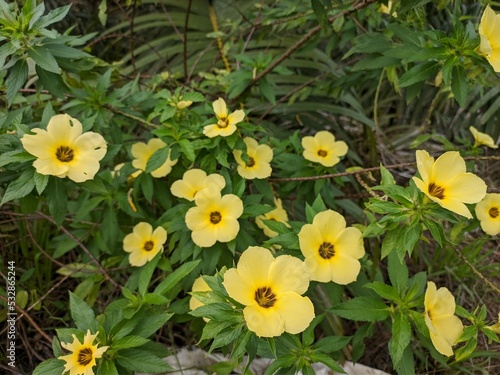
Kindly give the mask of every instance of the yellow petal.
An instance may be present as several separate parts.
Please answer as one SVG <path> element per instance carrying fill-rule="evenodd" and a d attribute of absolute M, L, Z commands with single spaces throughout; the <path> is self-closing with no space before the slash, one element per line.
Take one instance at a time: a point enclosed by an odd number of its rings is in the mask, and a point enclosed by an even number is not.
<path fill-rule="evenodd" d="M 61 143 L 68 145 L 72 144 L 82 133 L 82 124 L 76 119 L 66 114 L 59 114 L 51 117 L 47 126 L 47 132 L 50 134 L 54 134 Z"/>
<path fill-rule="evenodd" d="M 276 258 L 269 269 L 269 280 L 274 291 L 275 289 L 277 293 L 294 292 L 300 295 L 306 292 L 309 286 L 309 277 L 304 263 L 298 258 L 288 255 L 283 255 Z"/>
<path fill-rule="evenodd" d="M 245 116 L 245 114 L 243 110 L 237 110 L 233 112 L 227 117 L 228 124 L 231 125 L 235 125 L 240 122 L 244 120 Z"/>
<path fill-rule="evenodd" d="M 207 226 L 207 227 L 193 231 L 192 230 L 191 237 L 195 244 L 201 247 L 208 247 L 212 246 L 216 243 L 218 239 L 218 235 L 217 231 L 212 228 Z"/>
<path fill-rule="evenodd" d="M 252 246 L 243 252 L 237 265 L 238 273 L 242 279 L 255 284 L 265 283 L 267 282 L 270 268 L 275 259 L 270 251 L 262 247 Z"/>
<path fill-rule="evenodd" d="M 343 216 L 335 211 L 331 210 L 327 210 L 318 213 L 313 220 L 313 225 L 317 227 L 321 233 L 323 241 L 335 242 L 338 235 L 340 233 L 346 228 L 346 222 Z"/>
<path fill-rule="evenodd" d="M 358 259 L 364 256 L 365 252 L 363 241 L 362 234 L 360 230 L 354 227 L 348 227 L 341 231 L 339 235 L 335 241 L 335 249 L 336 253 L 341 253 L 349 256 L 353 258 Z"/>
<path fill-rule="evenodd" d="M 226 118 L 228 115 L 227 106 L 225 102 L 222 98 L 218 98 L 217 100 L 213 102 L 213 108 L 214 112 L 219 119 L 221 117 Z"/>
<path fill-rule="evenodd" d="M 416 150 L 416 156 L 417 168 L 421 178 L 424 183 L 427 184 L 429 180 L 433 164 L 434 164 L 434 158 L 430 156 L 428 152 L 424 150 Z M 421 191 L 426 192 L 427 190 L 427 186 L 425 189 Z"/>
<path fill-rule="evenodd" d="M 276 307 L 277 312 L 281 315 L 284 323 L 284 330 L 289 333 L 296 334 L 304 331 L 315 317 L 314 307 L 310 299 L 291 292 L 280 295 L 280 300 Z"/>
<path fill-rule="evenodd" d="M 471 173 L 464 173 L 449 180 L 445 187 L 445 200 L 448 196 L 452 199 L 471 204 L 476 203 L 482 200 L 486 194 L 487 186 L 485 182 L 479 177 Z"/>
<path fill-rule="evenodd" d="M 331 280 L 336 283 L 342 285 L 346 285 L 356 280 L 361 268 L 360 262 L 356 259 L 344 254 L 338 253 L 333 256 L 330 260 Z"/>
<path fill-rule="evenodd" d="M 434 178 L 433 182 L 440 186 L 446 187 L 449 181 L 454 178 L 458 175 L 466 173 L 466 167 L 464 159 L 460 156 L 459 152 L 455 151 L 446 152 L 437 158 L 432 168 L 432 175 L 431 179 Z"/>
<path fill-rule="evenodd" d="M 304 262 L 307 268 L 309 276 L 312 281 L 326 282 L 330 282 L 332 279 L 332 271 L 330 263 L 326 261 L 322 258 L 318 256 L 314 255 L 309 257 L 306 257 Z"/>
<path fill-rule="evenodd" d="M 298 235 L 299 239 L 300 248 L 303 255 L 307 258 L 316 256 L 319 248 L 323 242 L 322 234 L 317 226 L 310 224 L 306 224 L 302 226 L 302 227 Z"/>
<path fill-rule="evenodd" d="M 230 297 L 242 304 L 246 306 L 253 305 L 256 303 L 255 298 L 255 290 L 254 286 L 253 279 L 242 278 L 236 268 L 231 268 L 224 273 L 224 279 L 223 284 Z"/>
<path fill-rule="evenodd" d="M 273 337 L 281 335 L 285 331 L 285 327 L 283 319 L 276 309 L 266 309 L 256 305 L 245 307 L 243 311 L 244 318 L 247 324 L 249 330 L 254 332 L 258 337 Z"/>

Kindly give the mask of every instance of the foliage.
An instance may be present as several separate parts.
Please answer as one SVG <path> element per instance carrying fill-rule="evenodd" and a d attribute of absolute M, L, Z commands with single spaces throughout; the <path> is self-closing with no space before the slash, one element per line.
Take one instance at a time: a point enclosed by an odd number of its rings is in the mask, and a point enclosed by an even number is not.
<path fill-rule="evenodd" d="M 30 318 L 25 328 L 42 336 L 35 361 L 21 365 L 22 349 L 18 349 L 17 369 L 40 375 L 64 372 L 63 343 L 81 340 L 89 329 L 101 346 L 109 346 L 94 368 L 96 374 L 164 373 L 171 368 L 162 360 L 180 345 L 194 344 L 231 354 L 226 374 L 239 365 L 247 368 L 256 356 L 275 359 L 265 374 L 313 373 L 312 364 L 319 361 L 338 373 L 344 360 L 358 361 L 404 375 L 432 371 L 473 373 L 482 360 L 497 364 L 498 324 L 491 324 L 500 307 L 496 285 L 498 235 L 485 235 L 473 205 L 483 199 L 469 200 L 480 188 L 463 195 L 471 219 L 448 207 L 436 186 L 423 191 L 411 176 L 425 177 L 412 149 L 426 149 L 436 157 L 437 174 L 448 175 L 460 167 L 441 168 L 438 156 L 459 151 L 467 168 L 486 182 L 489 194 L 498 190 L 498 152 L 469 133 L 470 124 L 497 140 L 500 103 L 497 74 L 479 51 L 478 27 L 485 4 L 462 1 L 289 1 L 253 3 L 241 1 L 101 1 L 96 18 L 101 24 L 76 37 L 65 22 L 78 23 L 78 4 L 48 9 L 50 4 L 33 0 L 11 4 L 0 0 L 0 88 L 4 105 L 0 111 L 0 196 L 2 271 L 16 263 L 16 309 Z M 360 268 L 355 283 L 312 282 L 302 294 L 313 302 L 316 316 L 305 331 L 261 338 L 249 329 L 247 306 L 226 291 L 224 275 L 252 245 L 269 248 L 277 259 L 305 259 L 299 239 L 300 230 L 327 209 L 336 211 L 348 222 L 345 237 L 361 232 L 364 255 L 347 266 Z M 23 137 L 45 130 L 53 116 L 65 113 L 82 124 L 84 134 L 99 133 L 107 142 L 97 175 L 80 183 L 40 168 L 23 146 Z M 454 346 L 454 357 L 443 356 L 433 345 L 424 302 L 427 280 L 448 287 L 457 299 L 456 313 L 466 326 Z M 304 157 L 304 138 L 327 130 L 349 148 L 331 167 Z M 65 165 L 91 144 L 73 143 L 68 134 L 55 134 L 53 146 L 39 144 L 55 167 Z M 143 232 L 133 237 L 138 222 L 167 232 L 161 251 L 144 265 L 136 268 L 129 252 L 149 252 L 159 237 Z M 324 237 L 318 250 L 323 260 L 339 257 L 340 248 L 332 237 Z M 273 305 L 272 284 L 257 287 L 254 300 Z M 253 179 L 240 171 L 266 164 L 272 175 Z M 223 129 L 236 125 L 234 133 L 208 137 L 203 133 L 207 126 Z M 273 149 L 270 165 L 260 151 L 250 138 Z M 0 289 L 2 305 L 11 307 L 8 287 Z M 334 151 L 318 140 L 317 158 Z M 191 290 L 200 274 L 209 290 Z M 196 170 L 200 179 L 187 181 L 186 172 Z M 215 244 L 208 246 L 198 238 L 213 235 Z M 172 186 L 180 181 L 186 194 L 180 196 Z M 202 305 L 192 310 L 189 305 L 194 298 Z M 236 112 L 243 121 L 230 120 Z"/>

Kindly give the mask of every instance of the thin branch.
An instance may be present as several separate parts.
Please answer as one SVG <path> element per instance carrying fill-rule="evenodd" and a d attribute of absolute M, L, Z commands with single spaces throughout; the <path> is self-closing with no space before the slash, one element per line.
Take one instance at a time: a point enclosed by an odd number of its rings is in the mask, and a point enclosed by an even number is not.
<path fill-rule="evenodd" d="M 244 92 L 253 86 L 290 56 L 315 35 L 321 31 L 321 25 L 317 25 L 319 26 L 314 27 L 277 59 L 273 62 L 265 69 L 253 78 L 253 79 L 242 92 Z M 349 10 L 337 14 L 329 18 L 328 22 L 332 23 L 338 18 L 342 16 L 347 16 L 376 2 L 378 0 L 366 0 L 353 5 Z"/>
<path fill-rule="evenodd" d="M 97 266 L 100 270 L 105 278 L 110 282 L 117 288 L 122 288 L 119 284 L 111 278 L 106 269 L 102 266 L 98 260 L 83 244 L 83 243 L 68 230 L 64 227 L 60 225 L 60 229 L 68 236 L 77 243 L 80 248 L 88 255 Z M 52 223 L 57 225 L 55 221 L 49 216 L 41 212 L 36 212 L 41 216 Z"/>
<path fill-rule="evenodd" d="M 188 27 L 189 21 L 190 11 L 192 3 L 192 0 L 188 0 L 187 8 L 186 13 L 184 25 L 183 36 L 183 61 L 184 75 L 185 83 L 188 83 L 188 79 L 187 56 L 187 39 L 188 41 L 187 34 Z"/>

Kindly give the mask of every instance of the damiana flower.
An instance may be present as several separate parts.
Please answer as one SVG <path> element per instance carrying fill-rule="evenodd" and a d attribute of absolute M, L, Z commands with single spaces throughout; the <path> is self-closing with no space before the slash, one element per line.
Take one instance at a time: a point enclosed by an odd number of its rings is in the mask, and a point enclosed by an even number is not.
<path fill-rule="evenodd" d="M 194 281 L 192 288 L 192 292 L 199 292 L 210 291 L 212 290 L 203 278 L 204 277 L 200 276 Z M 193 296 L 192 295 L 189 301 L 189 306 L 190 310 L 194 310 L 199 307 L 205 305 Z M 202 318 L 206 321 L 210 320 L 206 318 Z"/>
<path fill-rule="evenodd" d="M 311 280 L 326 282 L 332 281 L 338 284 L 344 285 L 355 281 L 360 271 L 361 266 L 359 260 L 365 253 L 362 237 L 362 233 L 356 228 L 352 227 L 346 227 L 346 222 L 343 216 L 332 210 L 328 210 L 318 213 L 314 218 L 312 224 L 305 224 L 301 229 L 298 236 L 301 251 L 305 257 L 305 261 Z"/>
<path fill-rule="evenodd" d="M 272 220 L 284 223 L 288 228 L 289 226 L 288 221 L 288 217 L 287 212 L 283 208 L 281 199 L 275 197 L 274 201 L 276 208 L 262 215 L 257 216 L 255 220 L 258 227 L 263 230 L 265 235 L 271 238 L 279 234 L 272 230 L 265 224 L 263 220 Z"/>
<path fill-rule="evenodd" d="M 270 163 L 273 157 L 273 152 L 271 148 L 265 144 L 261 145 L 253 138 L 248 137 L 243 140 L 247 148 L 246 152 L 248 156 L 248 164 L 241 158 L 243 151 L 234 149 L 233 154 L 238 164 L 237 170 L 240 176 L 246 179 L 261 179 L 269 177 L 272 173 L 272 169 Z"/>
<path fill-rule="evenodd" d="M 476 204 L 475 209 L 476 216 L 480 222 L 481 227 L 484 232 L 490 235 L 496 235 L 500 233 L 500 193 L 490 193 L 485 195 L 485 197 L 480 202 Z"/>
<path fill-rule="evenodd" d="M 192 231 L 191 236 L 194 243 L 201 247 L 209 247 L 213 245 L 217 242 L 228 242 L 236 238 L 240 228 L 238 219 L 243 212 L 243 204 L 240 198 L 233 194 L 229 194 L 222 196 L 217 192 L 212 194 L 197 194 L 195 198 L 196 206 L 189 209 L 186 214 L 185 221 L 188 228 Z"/>
<path fill-rule="evenodd" d="M 237 110 L 229 114 L 225 101 L 221 98 L 220 98 L 213 102 L 213 107 L 217 120 L 217 124 L 212 124 L 205 126 L 203 132 L 207 137 L 212 138 L 218 136 L 228 137 L 236 131 L 236 124 L 240 122 L 245 118 L 245 114 L 243 110 Z"/>
<path fill-rule="evenodd" d="M 479 146 L 484 145 L 491 148 L 498 148 L 498 145 L 496 145 L 492 137 L 486 133 L 480 132 L 474 127 L 472 125 L 469 129 L 471 132 L 474 138 L 475 142 L 474 147 L 478 147 Z"/>
<path fill-rule="evenodd" d="M 133 227 L 133 232 L 126 235 L 123 240 L 123 250 L 130 253 L 129 261 L 132 266 L 140 267 L 150 261 L 163 249 L 163 245 L 166 241 L 167 237 L 167 231 L 162 227 L 157 227 L 153 232 L 153 228 L 149 223 L 141 222 Z"/>
<path fill-rule="evenodd" d="M 206 189 L 220 192 L 225 186 L 226 182 L 223 176 L 215 173 L 207 176 L 206 172 L 200 169 L 192 169 L 185 172 L 182 179 L 174 182 L 171 187 L 171 192 L 174 196 L 192 201 L 193 201 L 198 193 Z"/>
<path fill-rule="evenodd" d="M 480 201 L 485 196 L 487 187 L 484 181 L 476 175 L 466 172 L 466 165 L 464 160 L 457 151 L 450 151 L 443 154 L 435 161 L 425 150 L 416 150 L 417 167 L 421 178 L 413 177 L 416 186 L 432 200 L 447 209 L 468 218 L 472 218 L 471 213 L 464 203 L 472 204 Z"/>
<path fill-rule="evenodd" d="M 437 289 L 435 283 L 430 281 L 427 284 L 424 303 L 425 307 L 425 313 L 424 318 L 430 334 L 431 341 L 438 352 L 444 355 L 449 356 L 453 355 L 452 347 L 463 332 L 463 325 L 459 318 L 454 315 L 456 306 L 454 298 L 448 289 L 444 287 Z"/>
<path fill-rule="evenodd" d="M 69 375 L 94 375 L 92 367 L 96 365 L 96 359 L 101 358 L 103 354 L 110 346 L 103 346 L 98 349 L 98 343 L 93 346 L 93 343 L 98 334 L 98 331 L 93 336 L 88 329 L 82 344 L 74 334 L 72 336 L 74 341 L 70 343 L 65 343 L 61 342 L 62 347 L 72 352 L 71 354 L 57 357 L 59 359 L 65 361 L 64 374 L 69 370 Z"/>
<path fill-rule="evenodd" d="M 67 177 L 76 182 L 82 182 L 94 178 L 100 167 L 99 162 L 106 154 L 107 147 L 106 142 L 102 136 L 94 132 L 88 132 L 82 133 L 82 123 L 66 114 L 52 116 L 47 126 L 47 130 L 36 128 L 32 130 L 35 135 L 25 134 L 21 139 L 24 148 L 31 154 L 38 158 L 32 163 L 37 172 L 44 175 L 52 175 L 61 178 Z"/>
<path fill-rule="evenodd" d="M 488 4 L 483 13 L 479 27 L 480 41 L 481 39 L 479 50 L 487 59 L 492 66 L 495 72 L 500 72 L 500 14 L 495 14 L 495 13 Z"/>
<path fill-rule="evenodd" d="M 278 336 L 285 332 L 296 334 L 305 330 L 315 316 L 313 304 L 308 297 L 301 296 L 308 290 L 309 280 L 304 264 L 299 259 L 289 255 L 282 255 L 275 258 L 269 250 L 261 247 L 250 247 L 242 253 L 236 268 L 225 271 L 223 284 L 230 297 L 245 306 L 243 314 L 249 330 L 261 337 L 273 337 Z"/>
<path fill-rule="evenodd" d="M 131 162 L 134 168 L 145 172 L 148 161 L 153 154 L 157 151 L 167 146 L 167 144 L 160 139 L 154 138 L 149 140 L 147 144 L 142 142 L 138 142 L 132 145 L 131 152 L 135 159 Z M 172 168 L 177 162 L 179 160 L 171 160 L 170 157 L 170 150 L 169 150 L 167 159 L 162 166 L 155 170 L 151 172 L 151 175 L 156 178 L 164 177 L 170 173 Z"/>
<path fill-rule="evenodd" d="M 342 156 L 346 155 L 348 148 L 347 144 L 342 141 L 336 141 L 334 135 L 327 131 L 319 131 L 313 136 L 307 136 L 302 139 L 302 145 L 304 148 L 303 157 L 308 160 L 317 163 L 319 163 L 326 167 L 331 167 L 337 164 Z"/>

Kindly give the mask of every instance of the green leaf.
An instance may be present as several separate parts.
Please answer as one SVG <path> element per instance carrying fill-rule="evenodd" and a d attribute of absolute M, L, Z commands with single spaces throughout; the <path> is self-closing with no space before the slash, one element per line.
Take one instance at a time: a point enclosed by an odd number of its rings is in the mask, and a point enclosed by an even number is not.
<path fill-rule="evenodd" d="M 153 315 L 149 313 L 146 315 L 143 310 L 141 315 L 133 317 L 139 320 L 138 321 L 137 325 L 129 332 L 131 335 L 144 337 L 147 338 L 154 334 L 158 330 L 171 318 L 173 314 L 168 313 L 164 313 Z"/>
<path fill-rule="evenodd" d="M 37 366 L 32 374 L 33 375 L 46 375 L 63 374 L 64 370 L 65 362 L 61 360 L 54 358 L 46 360 Z"/>
<path fill-rule="evenodd" d="M 33 190 L 35 186 L 34 177 L 35 170 L 31 168 L 24 171 L 19 177 L 19 178 L 11 182 L 8 186 L 0 202 L 0 206 L 10 201 L 20 198 L 24 197 L 29 194 Z"/>
<path fill-rule="evenodd" d="M 64 219 L 65 215 L 67 211 L 67 202 L 68 198 L 66 190 L 66 185 L 62 179 L 53 177 L 54 178 L 49 178 L 48 186 L 45 191 L 49 208 L 49 212 L 55 221 L 57 225 L 61 225 Z"/>
<path fill-rule="evenodd" d="M 406 87 L 411 86 L 417 83 L 422 82 L 433 76 L 437 73 L 439 66 L 437 63 L 438 62 L 431 61 L 416 65 L 406 72 L 400 77 L 400 87 Z"/>
<path fill-rule="evenodd" d="M 324 353 L 330 353 L 338 351 L 345 347 L 352 338 L 348 336 L 328 336 L 321 339 L 314 345 L 314 349 Z"/>
<path fill-rule="evenodd" d="M 390 316 L 388 308 L 380 299 L 372 297 L 361 296 L 363 297 L 356 297 L 347 301 L 335 305 L 328 310 L 330 311 L 340 316 L 340 317 L 356 321 L 367 321 L 369 322 L 385 320 Z"/>
<path fill-rule="evenodd" d="M 395 366 L 397 371 L 399 375 L 415 375 L 415 371 L 413 353 L 410 345 L 408 345 L 403 352 L 403 354 L 402 358 L 399 363 Z"/>
<path fill-rule="evenodd" d="M 101 0 L 101 1 L 98 8 L 98 18 L 102 26 L 106 26 L 107 18 L 107 0 Z"/>
<path fill-rule="evenodd" d="M 202 93 L 194 92 L 188 92 L 184 94 L 181 96 L 181 100 L 196 102 L 203 102 L 205 99 L 204 95 L 200 94 Z"/>
<path fill-rule="evenodd" d="M 150 341 L 149 339 L 139 336 L 125 336 L 127 337 L 120 338 L 112 342 L 111 347 L 114 349 L 123 349 L 136 347 L 141 346 Z"/>
<path fill-rule="evenodd" d="M 394 318 L 392 325 L 392 334 L 391 338 L 389 342 L 389 351 L 394 366 L 398 366 L 403 357 L 403 353 L 407 346 L 409 345 L 411 336 L 411 326 L 409 322 L 407 317 L 402 313 L 398 313 Z"/>
<path fill-rule="evenodd" d="M 119 352 L 116 358 L 116 363 L 130 371 L 145 373 L 155 373 L 166 372 L 172 368 L 162 359 L 153 354 L 148 351 L 135 348 L 133 349 L 127 349 Z"/>
<path fill-rule="evenodd" d="M 194 147 L 192 142 L 186 139 L 180 139 L 179 143 L 182 149 L 184 155 L 189 161 L 194 162 L 196 156 L 194 151 Z"/>
<path fill-rule="evenodd" d="M 408 280 L 409 276 L 408 268 L 405 262 L 401 262 L 399 258 L 395 252 L 391 252 L 388 256 L 388 270 L 389 278 L 392 284 L 400 294 L 405 290 L 408 284 Z"/>
<path fill-rule="evenodd" d="M 14 65 L 5 83 L 7 88 L 7 92 L 6 95 L 8 104 L 11 105 L 19 89 L 23 86 L 26 81 L 28 74 L 28 67 L 27 63 L 24 59 L 22 60 L 18 60 Z"/>
<path fill-rule="evenodd" d="M 110 375 L 119 375 L 119 373 L 113 361 L 113 360 L 108 359 L 104 359 L 101 363 L 101 368 L 100 366 L 101 374 Z"/>
<path fill-rule="evenodd" d="M 144 266 L 142 267 L 138 283 L 138 289 L 139 293 L 143 296 L 145 295 L 150 284 L 151 278 L 162 255 L 161 250 L 155 257 Z"/>
<path fill-rule="evenodd" d="M 166 161 L 170 153 L 170 147 L 167 146 L 160 149 L 154 152 L 148 160 L 146 167 L 146 173 L 150 173 L 156 170 L 162 166 Z"/>
<path fill-rule="evenodd" d="M 326 365 L 336 374 L 344 374 L 346 373 L 344 369 L 334 360 L 329 356 L 325 354 L 316 352 L 315 352 L 310 355 L 311 361 L 317 362 L 320 362 Z M 312 374 L 315 374 L 314 369 L 313 370 Z"/>
<path fill-rule="evenodd" d="M 68 12 L 71 6 L 71 5 L 72 4 L 57 8 L 51 11 L 46 15 L 42 17 L 36 22 L 32 25 L 33 29 L 40 29 L 45 28 L 50 25 L 54 23 L 58 22 L 64 18 Z"/>
<path fill-rule="evenodd" d="M 89 328 L 92 333 L 97 332 L 98 328 L 98 324 L 93 310 L 88 304 L 75 294 L 70 291 L 69 293 L 70 297 L 70 309 L 72 318 L 79 330 L 86 332 Z"/>
<path fill-rule="evenodd" d="M 39 195 L 41 195 L 45 189 L 48 183 L 49 177 L 48 175 L 45 175 L 35 172 L 33 177 L 34 177 L 35 186 L 37 191 Z"/>
<path fill-rule="evenodd" d="M 452 67 L 452 72 L 451 89 L 453 94 L 455 98 L 461 107 L 465 107 L 467 101 L 469 88 L 469 84 L 467 76 L 464 67 L 461 65 L 456 65 Z"/>
<path fill-rule="evenodd" d="M 455 350 L 455 358 L 457 362 L 465 360 L 467 358 L 473 353 L 477 346 L 477 337 L 473 337 L 467 341 L 465 345 Z"/>
<path fill-rule="evenodd" d="M 375 281 L 370 284 L 366 284 L 363 286 L 373 290 L 381 297 L 388 300 L 396 301 L 400 301 L 401 299 L 399 294 L 397 290 L 393 287 L 380 282 Z"/>
<path fill-rule="evenodd" d="M 155 288 L 154 293 L 157 294 L 164 294 L 170 290 L 176 285 L 193 270 L 195 269 L 198 264 L 199 264 L 200 260 L 195 260 L 182 264 L 179 268 L 174 271 L 164 280 Z"/>
<path fill-rule="evenodd" d="M 32 58 L 38 66 L 47 71 L 58 74 L 60 73 L 60 69 L 58 64 L 54 57 L 51 54 L 45 47 L 41 46 L 33 46 L 27 49 L 28 56 Z"/>

